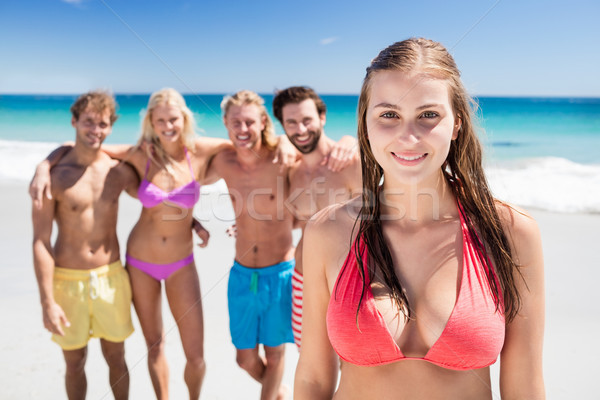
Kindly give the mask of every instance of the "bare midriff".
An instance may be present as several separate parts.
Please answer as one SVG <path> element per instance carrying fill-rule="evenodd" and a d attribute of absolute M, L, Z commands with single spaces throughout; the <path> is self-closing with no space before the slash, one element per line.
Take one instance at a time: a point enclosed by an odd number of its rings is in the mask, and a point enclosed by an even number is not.
<path fill-rule="evenodd" d="M 340 384 L 334 396 L 334 400 L 349 400 L 371 398 L 381 400 L 401 400 L 405 399 L 418 400 L 442 399 L 447 400 L 481 400 L 492 399 L 489 367 L 474 370 L 458 371 L 443 368 L 422 360 L 403 360 L 385 365 L 364 367 L 342 362 Z"/>
<path fill-rule="evenodd" d="M 155 207 L 143 209 L 139 220 L 131 231 L 127 245 L 127 253 L 138 260 L 160 264 L 168 264 L 185 258 L 193 252 L 192 217 L 192 210 L 183 208 L 167 203 L 162 203 Z"/>

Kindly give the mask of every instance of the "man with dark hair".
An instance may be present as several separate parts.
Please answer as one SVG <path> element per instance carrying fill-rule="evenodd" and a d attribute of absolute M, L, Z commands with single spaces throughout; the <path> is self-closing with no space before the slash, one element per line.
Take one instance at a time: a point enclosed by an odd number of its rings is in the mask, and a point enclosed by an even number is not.
<path fill-rule="evenodd" d="M 80 96 L 71 108 L 72 116 L 71 124 L 76 129 L 75 145 L 59 160 L 50 173 L 52 196 L 42 196 L 41 203 L 32 208 L 34 238 L 33 243 L 34 266 L 40 294 L 45 328 L 53 334 L 51 338 L 61 346 L 66 364 L 65 380 L 68 399 L 84 399 L 86 394 L 87 382 L 84 368 L 87 354 L 87 343 L 91 337 L 99 337 L 103 354 L 108 364 L 110 385 L 116 399 L 127 399 L 129 391 L 129 376 L 124 354 L 124 341 L 133 331 L 130 312 L 131 292 L 128 275 L 121 263 L 116 228 L 118 199 L 123 189 L 134 195 L 140 181 L 136 172 L 126 164 L 113 160 L 100 149 L 102 142 L 110 134 L 116 118 L 116 104 L 112 96 L 97 90 Z M 52 227 L 55 219 L 58 229 L 57 241 L 51 245 Z"/>
<path fill-rule="evenodd" d="M 360 161 L 356 150 L 352 155 L 348 166 L 340 170 L 333 170 L 322 164 L 322 160 L 330 153 L 335 142 L 324 134 L 324 128 L 326 121 L 326 105 L 312 88 L 301 86 L 295 86 L 277 92 L 273 100 L 273 112 L 283 127 L 289 140 L 302 154 L 301 160 L 289 171 L 290 193 L 288 200 L 296 221 L 296 226 L 303 230 L 310 217 L 320 210 L 330 205 L 347 200 L 359 194 L 362 188 L 361 179 Z M 292 326 L 296 345 L 301 346 L 302 292 L 303 273 L 302 266 L 302 238 L 296 248 L 295 257 L 296 263 L 292 280 L 293 290 Z"/>

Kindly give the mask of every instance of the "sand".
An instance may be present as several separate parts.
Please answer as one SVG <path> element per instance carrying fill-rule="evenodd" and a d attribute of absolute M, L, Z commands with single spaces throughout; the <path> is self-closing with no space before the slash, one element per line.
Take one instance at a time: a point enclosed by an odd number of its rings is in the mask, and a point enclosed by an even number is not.
<path fill-rule="evenodd" d="M 544 354 L 545 381 L 549 399 L 583 399 L 600 398 L 596 388 L 597 371 L 596 360 L 600 358 L 600 349 L 592 343 L 600 330 L 600 256 L 598 238 L 600 215 L 560 214 L 530 210 L 540 226 L 544 247 L 546 279 L 546 328 Z M 49 334 L 43 327 L 38 292 L 32 264 L 30 206 L 26 184 L 22 182 L 0 182 L 2 205 L 0 212 L 0 246 L 3 256 L 2 266 L 3 276 L 0 282 L 0 319 L 4 325 L 1 330 L 0 399 L 55 399 L 66 398 L 63 381 L 64 365 L 60 348 L 50 340 Z M 205 320 L 205 353 L 207 372 L 202 392 L 202 399 L 258 399 L 261 387 L 235 364 L 235 351 L 229 336 L 226 294 L 228 272 L 234 256 L 234 242 L 224 232 L 230 224 L 231 214 L 226 204 L 215 208 L 216 219 L 210 209 L 224 200 L 223 196 L 204 199 L 204 207 L 196 207 L 195 214 L 202 219 L 211 218 L 204 224 L 211 233 L 209 248 L 195 250 L 202 291 Z M 142 334 L 134 312 L 135 333 L 126 341 L 126 356 L 131 376 L 130 399 L 150 399 L 154 397 L 146 365 L 146 350 Z M 166 350 L 171 370 L 170 391 L 172 399 L 186 399 L 187 392 L 183 379 L 184 357 L 177 328 L 164 300 L 163 313 L 167 338 Z M 98 339 L 90 340 L 86 369 L 88 380 L 88 399 L 112 399 L 108 382 L 108 370 L 102 357 Z M 140 204 L 123 194 L 120 203 L 118 231 L 124 257 L 126 238 L 139 214 Z M 298 356 L 295 346 L 290 344 L 287 348 L 284 382 L 292 389 L 294 370 Z M 496 383 L 493 390 L 495 400 L 500 398 Z M 498 362 L 492 368 L 492 377 L 497 376 Z"/>

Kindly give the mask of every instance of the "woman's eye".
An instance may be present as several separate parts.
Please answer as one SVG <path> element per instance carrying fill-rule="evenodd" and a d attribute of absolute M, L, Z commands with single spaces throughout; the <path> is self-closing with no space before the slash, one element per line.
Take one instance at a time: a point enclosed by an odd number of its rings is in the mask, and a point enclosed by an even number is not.
<path fill-rule="evenodd" d="M 438 116 L 437 112 L 427 111 L 420 115 L 424 118 L 434 118 Z"/>
<path fill-rule="evenodd" d="M 396 113 L 389 111 L 382 113 L 381 116 L 381 117 L 386 118 L 394 118 L 396 117 Z"/>

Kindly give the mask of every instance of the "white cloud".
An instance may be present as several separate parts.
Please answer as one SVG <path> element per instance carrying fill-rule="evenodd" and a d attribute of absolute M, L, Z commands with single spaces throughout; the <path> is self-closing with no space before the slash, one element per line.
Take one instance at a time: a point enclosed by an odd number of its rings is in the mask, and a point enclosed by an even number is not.
<path fill-rule="evenodd" d="M 86 0 L 61 0 L 62 2 L 75 5 L 80 5 Z"/>
<path fill-rule="evenodd" d="M 331 37 L 325 38 L 320 40 L 320 44 L 323 45 L 328 45 L 333 43 L 339 40 L 339 37 L 335 36 L 337 37 Z"/>

